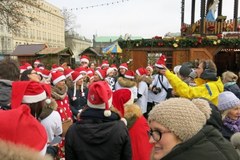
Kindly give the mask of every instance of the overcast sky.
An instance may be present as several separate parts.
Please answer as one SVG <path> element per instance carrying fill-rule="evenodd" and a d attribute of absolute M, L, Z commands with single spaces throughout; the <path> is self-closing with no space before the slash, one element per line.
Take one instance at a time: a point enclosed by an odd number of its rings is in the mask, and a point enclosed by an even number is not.
<path fill-rule="evenodd" d="M 121 0 L 45 0 L 54 5 L 55 5 L 61 9 L 65 8 L 69 10 L 73 14 L 76 16 L 76 20 L 75 29 L 79 34 L 88 38 L 92 38 L 93 34 L 97 34 L 99 36 L 115 36 L 124 35 L 127 33 L 133 36 L 140 36 L 146 38 L 150 38 L 156 36 L 164 36 L 168 32 L 179 32 L 181 25 L 181 0 L 124 0 L 124 2 Z M 223 8 L 222 13 L 227 16 L 227 19 L 233 19 L 233 6 L 234 0 L 223 0 Z M 191 14 L 191 0 L 185 0 L 185 22 L 190 24 Z M 200 0 L 196 0 L 196 15 L 195 20 L 198 20 L 200 16 Z M 108 3 L 111 5 L 91 8 L 86 9 L 85 7 L 104 4 Z M 240 14 L 240 10 L 239 8 L 238 14 Z M 111 4 L 112 2 L 117 4 Z M 83 7 L 85 9 L 80 9 Z M 119 3 L 115 2 L 119 1 Z"/>

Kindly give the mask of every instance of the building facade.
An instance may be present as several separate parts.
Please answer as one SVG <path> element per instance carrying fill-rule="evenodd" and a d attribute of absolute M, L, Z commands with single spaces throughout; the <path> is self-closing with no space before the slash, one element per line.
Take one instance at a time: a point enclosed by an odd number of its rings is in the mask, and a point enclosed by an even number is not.
<path fill-rule="evenodd" d="M 13 50 L 13 38 L 11 33 L 9 31 L 8 33 L 8 28 L 6 26 L 2 25 L 0 25 L 0 55 L 4 56 L 5 55 L 9 55 Z"/>
<path fill-rule="evenodd" d="M 53 5 L 43 0 L 38 0 L 38 7 L 27 5 L 23 8 L 23 12 L 27 15 L 32 14 L 30 15 L 34 18 L 33 19 L 28 21 L 26 25 L 21 27 L 20 31 L 14 34 L 13 37 L 13 45 L 14 49 L 17 45 L 26 44 L 46 44 L 50 47 L 65 47 L 65 42 L 64 33 L 65 31 L 64 26 L 64 18 L 62 14 L 61 15 L 61 10 Z"/>
<path fill-rule="evenodd" d="M 66 31 L 65 36 L 66 47 L 69 47 L 72 51 L 74 55 L 75 60 L 76 62 L 80 61 L 78 55 L 82 52 L 87 48 L 91 46 L 92 46 L 92 42 L 91 40 L 84 37 L 85 36 L 80 36 L 80 35 L 74 32 L 67 32 Z"/>

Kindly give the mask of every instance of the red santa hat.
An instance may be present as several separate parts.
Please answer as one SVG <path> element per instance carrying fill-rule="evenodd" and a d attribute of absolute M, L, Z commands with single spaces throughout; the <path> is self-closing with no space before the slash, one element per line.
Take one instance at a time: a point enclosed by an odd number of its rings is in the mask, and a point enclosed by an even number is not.
<path fill-rule="evenodd" d="M 136 71 L 136 74 L 140 76 L 145 75 L 147 75 L 147 70 L 145 68 L 141 67 L 142 68 L 138 68 Z"/>
<path fill-rule="evenodd" d="M 40 60 L 35 60 L 34 63 L 34 65 L 37 65 L 41 63 Z"/>
<path fill-rule="evenodd" d="M 75 84 L 79 79 L 83 78 L 83 75 L 76 71 L 73 71 L 71 75 L 72 75 L 72 79 Z"/>
<path fill-rule="evenodd" d="M 43 70 L 42 71 L 42 76 L 47 79 L 47 77 L 48 79 L 50 75 L 50 71 L 46 69 L 45 69 Z"/>
<path fill-rule="evenodd" d="M 25 63 L 24 66 L 28 69 L 32 69 L 32 68 L 31 64 L 27 63 Z"/>
<path fill-rule="evenodd" d="M 20 72 L 21 73 L 23 73 L 26 69 L 27 71 L 27 66 L 23 65 L 21 66 L 19 66 Z"/>
<path fill-rule="evenodd" d="M 110 108 L 112 104 L 112 91 L 109 86 L 107 82 L 103 81 L 97 81 L 99 82 L 95 82 L 90 85 L 89 88 L 87 103 L 89 107 L 97 109 L 104 109 L 104 116 L 108 117 L 112 115 L 111 114 Z"/>
<path fill-rule="evenodd" d="M 153 66 L 149 65 L 145 68 L 148 69 L 152 72 L 153 72 Z"/>
<path fill-rule="evenodd" d="M 128 66 L 127 63 L 123 63 L 119 66 L 119 70 L 121 68 L 128 70 Z"/>
<path fill-rule="evenodd" d="M 53 72 L 60 71 L 64 71 L 64 68 L 60 66 L 56 65 L 58 64 L 53 64 L 51 70 Z"/>
<path fill-rule="evenodd" d="M 89 57 L 88 57 L 84 55 L 80 57 L 80 63 L 83 62 L 87 62 L 85 63 L 89 64 Z"/>
<path fill-rule="evenodd" d="M 75 71 L 79 72 L 81 74 L 87 74 L 87 69 L 85 67 L 81 66 L 75 69 Z"/>
<path fill-rule="evenodd" d="M 130 79 L 134 79 L 135 77 L 135 73 L 133 71 L 129 70 L 127 70 L 124 76 L 126 78 Z"/>
<path fill-rule="evenodd" d="M 63 75 L 64 74 L 58 71 L 50 74 L 52 75 L 51 79 L 54 86 L 55 85 L 59 82 L 66 79 L 67 78 Z"/>
<path fill-rule="evenodd" d="M 92 74 L 94 74 L 94 70 L 90 68 L 88 68 L 87 71 L 87 75 Z"/>
<path fill-rule="evenodd" d="M 71 75 L 71 74 L 75 71 L 70 68 L 65 68 L 64 70 L 64 74 L 66 78 L 70 77 Z"/>
<path fill-rule="evenodd" d="M 88 76 L 90 80 L 94 78 L 94 74 L 93 73 L 90 73 L 86 75 Z"/>
<path fill-rule="evenodd" d="M 51 86 L 47 84 L 35 82 L 33 81 L 16 81 L 12 83 L 12 94 L 11 105 L 12 109 L 19 107 L 21 103 L 24 103 L 29 104 L 39 102 L 45 100 L 46 100 L 46 103 L 50 104 L 51 102 L 50 98 L 51 94 Z"/>
<path fill-rule="evenodd" d="M 112 68 L 116 71 L 118 70 L 116 64 L 112 64 L 111 67 Z"/>
<path fill-rule="evenodd" d="M 164 66 L 166 66 L 166 62 L 165 64 L 166 60 L 166 56 L 162 54 L 160 54 L 160 56 L 158 60 L 155 65 L 156 67 L 164 69 Z"/>
<path fill-rule="evenodd" d="M 101 80 L 104 80 L 106 77 L 106 70 L 102 69 L 99 69 L 94 72 L 99 76 Z"/>
<path fill-rule="evenodd" d="M 134 100 L 132 92 L 128 89 L 127 88 L 124 88 L 117 90 L 113 92 L 113 102 L 112 102 L 114 107 L 121 113 L 121 117 L 124 117 L 124 105 L 129 104 L 133 104 Z"/>
<path fill-rule="evenodd" d="M 102 63 L 101 67 L 109 67 L 109 64 L 107 60 L 103 60 Z"/>
<path fill-rule="evenodd" d="M 9 141 L 16 144 L 23 145 L 24 145 L 37 151 L 42 151 L 46 145 L 47 143 L 47 134 L 45 129 L 38 120 L 33 117 L 30 112 L 30 108 L 26 105 L 23 105 L 19 106 L 15 109 L 4 111 L 6 110 L 0 110 L 0 115 L 1 119 L 0 124 L 1 127 L 0 132 L 0 139 L 7 141 Z"/>

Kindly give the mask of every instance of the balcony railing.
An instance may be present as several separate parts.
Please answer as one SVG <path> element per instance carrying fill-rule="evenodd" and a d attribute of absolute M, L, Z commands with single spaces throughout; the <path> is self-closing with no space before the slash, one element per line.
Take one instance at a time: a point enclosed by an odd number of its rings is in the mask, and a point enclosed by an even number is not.
<path fill-rule="evenodd" d="M 211 22 L 204 20 L 203 29 L 203 35 L 214 35 L 221 34 L 224 32 L 240 31 L 240 22 L 238 21 L 236 26 L 238 27 L 235 29 L 234 30 L 235 22 L 234 20 L 229 20 L 225 21 L 223 18 L 222 20 L 214 21 L 216 22 Z M 201 34 L 200 31 L 200 29 L 201 25 L 200 20 L 195 23 L 191 25 L 192 24 L 183 24 L 181 28 L 181 34 L 184 36 L 195 34 Z"/>

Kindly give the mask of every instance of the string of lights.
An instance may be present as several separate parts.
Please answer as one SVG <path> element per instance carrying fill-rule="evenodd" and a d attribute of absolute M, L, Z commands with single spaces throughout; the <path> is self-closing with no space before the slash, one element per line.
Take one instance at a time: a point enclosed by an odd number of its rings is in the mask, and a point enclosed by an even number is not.
<path fill-rule="evenodd" d="M 79 10 L 88 9 L 99 7 L 107 6 L 114 5 L 121 3 L 123 3 L 131 0 L 119 0 L 117 1 L 116 1 L 105 3 L 93 5 L 83 7 L 73 8 L 65 9 L 63 10 L 71 11 L 75 11 Z"/>

